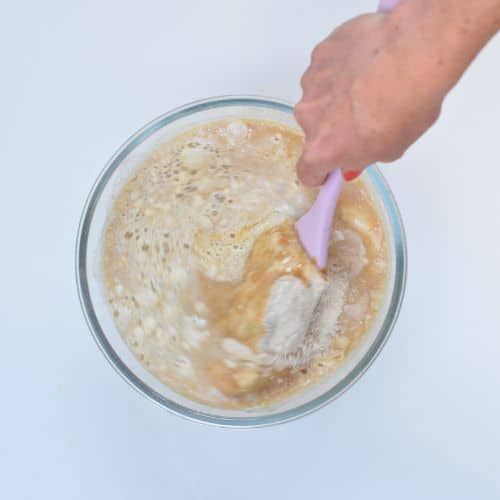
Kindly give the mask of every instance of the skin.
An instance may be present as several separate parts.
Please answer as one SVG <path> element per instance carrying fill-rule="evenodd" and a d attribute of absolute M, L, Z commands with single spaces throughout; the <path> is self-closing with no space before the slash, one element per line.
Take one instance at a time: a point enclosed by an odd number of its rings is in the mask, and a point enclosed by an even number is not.
<path fill-rule="evenodd" d="M 500 0 L 405 0 L 391 12 L 362 15 L 343 24 L 313 50 L 310 65 L 301 80 L 303 95 L 295 108 L 295 115 L 305 134 L 304 150 L 297 167 L 299 179 L 306 185 L 316 186 L 321 184 L 329 172 L 341 167 L 347 181 L 356 178 L 366 166 L 378 161 L 389 162 L 396 160 L 438 119 L 444 98 L 459 79 L 481 49 L 500 29 Z"/>

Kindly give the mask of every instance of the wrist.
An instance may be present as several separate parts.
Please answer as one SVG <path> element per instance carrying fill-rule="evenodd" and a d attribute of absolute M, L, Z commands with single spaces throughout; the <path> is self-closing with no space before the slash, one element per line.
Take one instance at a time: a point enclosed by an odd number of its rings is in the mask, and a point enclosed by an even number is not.
<path fill-rule="evenodd" d="M 385 17 L 384 21 L 389 38 L 387 43 L 402 66 L 418 80 L 425 74 L 433 81 L 429 82 L 429 91 L 444 95 L 452 88 L 481 49 L 496 33 L 500 28 L 500 0 L 404 0 L 396 9 Z"/>

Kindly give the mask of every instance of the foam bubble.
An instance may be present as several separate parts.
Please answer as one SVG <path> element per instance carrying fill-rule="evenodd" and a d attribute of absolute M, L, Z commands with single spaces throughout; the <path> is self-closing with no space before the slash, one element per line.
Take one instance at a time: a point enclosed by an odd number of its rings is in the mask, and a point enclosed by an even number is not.
<path fill-rule="evenodd" d="M 228 124 L 226 129 L 227 133 L 228 141 L 233 145 L 243 142 L 247 138 L 249 131 L 248 126 L 241 120 L 233 120 Z"/>

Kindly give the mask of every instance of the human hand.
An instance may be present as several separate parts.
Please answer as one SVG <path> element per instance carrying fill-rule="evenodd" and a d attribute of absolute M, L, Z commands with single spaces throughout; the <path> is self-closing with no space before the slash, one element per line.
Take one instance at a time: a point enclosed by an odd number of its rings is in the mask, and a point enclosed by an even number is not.
<path fill-rule="evenodd" d="M 412 62 L 401 56 L 397 41 L 402 35 L 384 14 L 370 14 L 353 19 L 337 29 L 314 49 L 310 66 L 302 78 L 303 97 L 295 108 L 296 119 L 303 129 L 306 137 L 303 154 L 297 166 L 299 178 L 307 185 L 320 185 L 329 172 L 338 167 L 342 168 L 345 178 L 349 180 L 356 177 L 363 168 L 377 161 L 393 161 L 399 158 L 405 151 L 438 118 L 444 94 L 430 91 L 418 93 L 416 87 L 420 82 L 414 80 L 415 71 L 408 75 L 405 68 Z"/>
<path fill-rule="evenodd" d="M 308 185 L 320 185 L 330 171 L 341 167 L 347 180 L 353 179 L 367 166 L 377 161 L 388 162 L 398 159 L 438 118 L 444 98 L 480 49 L 496 31 L 498 22 L 491 14 L 498 11 L 499 0 L 482 0 L 483 9 L 462 0 L 444 0 L 440 2 L 425 0 L 406 0 L 390 14 L 368 14 L 353 19 L 338 28 L 314 49 L 310 65 L 301 80 L 303 96 L 295 108 L 295 115 L 305 134 L 304 150 L 297 167 L 300 180 Z"/>

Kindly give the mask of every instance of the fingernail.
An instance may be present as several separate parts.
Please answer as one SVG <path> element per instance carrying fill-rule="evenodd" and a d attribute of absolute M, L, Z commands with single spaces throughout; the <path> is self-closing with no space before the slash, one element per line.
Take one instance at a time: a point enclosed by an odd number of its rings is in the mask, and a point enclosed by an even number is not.
<path fill-rule="evenodd" d="M 343 171 L 343 176 L 346 181 L 352 181 L 359 177 L 362 173 L 362 170 L 352 170 L 348 171 Z"/>

